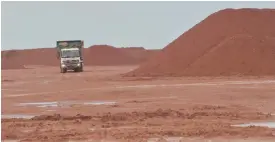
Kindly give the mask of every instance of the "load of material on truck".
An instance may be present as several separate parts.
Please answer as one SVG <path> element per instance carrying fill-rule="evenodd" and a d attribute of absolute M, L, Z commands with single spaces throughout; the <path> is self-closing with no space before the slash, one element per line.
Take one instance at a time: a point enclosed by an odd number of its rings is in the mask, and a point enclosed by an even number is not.
<path fill-rule="evenodd" d="M 57 47 L 56 45 L 57 51 L 57 56 L 60 60 L 60 71 L 61 73 L 65 73 L 69 70 L 72 70 L 76 72 L 82 72 L 83 70 L 83 55 L 82 51 L 84 44 L 85 43 L 81 40 L 70 40 L 66 41 L 57 41 Z"/>

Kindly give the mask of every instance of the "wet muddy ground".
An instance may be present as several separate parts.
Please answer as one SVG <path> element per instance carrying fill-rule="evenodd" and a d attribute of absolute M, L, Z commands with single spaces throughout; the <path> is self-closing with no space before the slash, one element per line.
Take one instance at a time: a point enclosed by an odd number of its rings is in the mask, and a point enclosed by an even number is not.
<path fill-rule="evenodd" d="M 241 141 L 275 141 L 275 130 L 274 126 L 275 118 L 275 77 L 201 77 L 155 78 L 123 77 L 119 75 L 135 68 L 134 66 L 121 66 L 119 67 L 86 67 L 83 73 L 69 73 L 63 74 L 59 73 L 59 68 L 49 67 L 37 67 L 33 69 L 2 71 L 2 139 L 17 141 L 97 141 L 101 140 L 108 141 L 197 141 Z"/>

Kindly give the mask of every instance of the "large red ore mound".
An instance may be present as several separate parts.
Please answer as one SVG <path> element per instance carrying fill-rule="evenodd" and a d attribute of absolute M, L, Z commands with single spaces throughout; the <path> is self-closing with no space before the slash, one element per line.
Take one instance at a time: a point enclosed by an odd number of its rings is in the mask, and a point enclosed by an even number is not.
<path fill-rule="evenodd" d="M 186 32 L 164 48 L 161 52 L 135 70 L 124 75 L 126 76 L 195 76 L 246 75 L 275 75 L 275 9 L 226 9 L 214 13 Z"/>

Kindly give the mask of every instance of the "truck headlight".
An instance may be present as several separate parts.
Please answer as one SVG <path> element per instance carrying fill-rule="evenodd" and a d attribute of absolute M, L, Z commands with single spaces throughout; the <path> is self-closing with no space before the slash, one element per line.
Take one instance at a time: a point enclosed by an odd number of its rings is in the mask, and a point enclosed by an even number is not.
<path fill-rule="evenodd" d="M 80 63 L 78 63 L 77 66 L 80 66 Z"/>
<path fill-rule="evenodd" d="M 61 65 L 63 68 L 67 66 L 65 64 L 61 64 Z"/>

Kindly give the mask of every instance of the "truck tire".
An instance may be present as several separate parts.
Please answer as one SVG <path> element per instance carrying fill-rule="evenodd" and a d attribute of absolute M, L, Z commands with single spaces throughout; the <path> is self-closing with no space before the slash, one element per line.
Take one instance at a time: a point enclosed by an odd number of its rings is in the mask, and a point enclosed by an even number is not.
<path fill-rule="evenodd" d="M 81 63 L 80 67 L 77 68 L 77 72 L 83 72 L 83 65 Z"/>
<path fill-rule="evenodd" d="M 61 73 L 66 73 L 67 71 L 67 69 L 63 68 L 61 68 Z"/>
<path fill-rule="evenodd" d="M 81 63 L 80 72 L 83 72 L 83 63 Z"/>
<path fill-rule="evenodd" d="M 79 72 L 79 68 L 75 68 L 74 71 L 75 72 Z"/>

